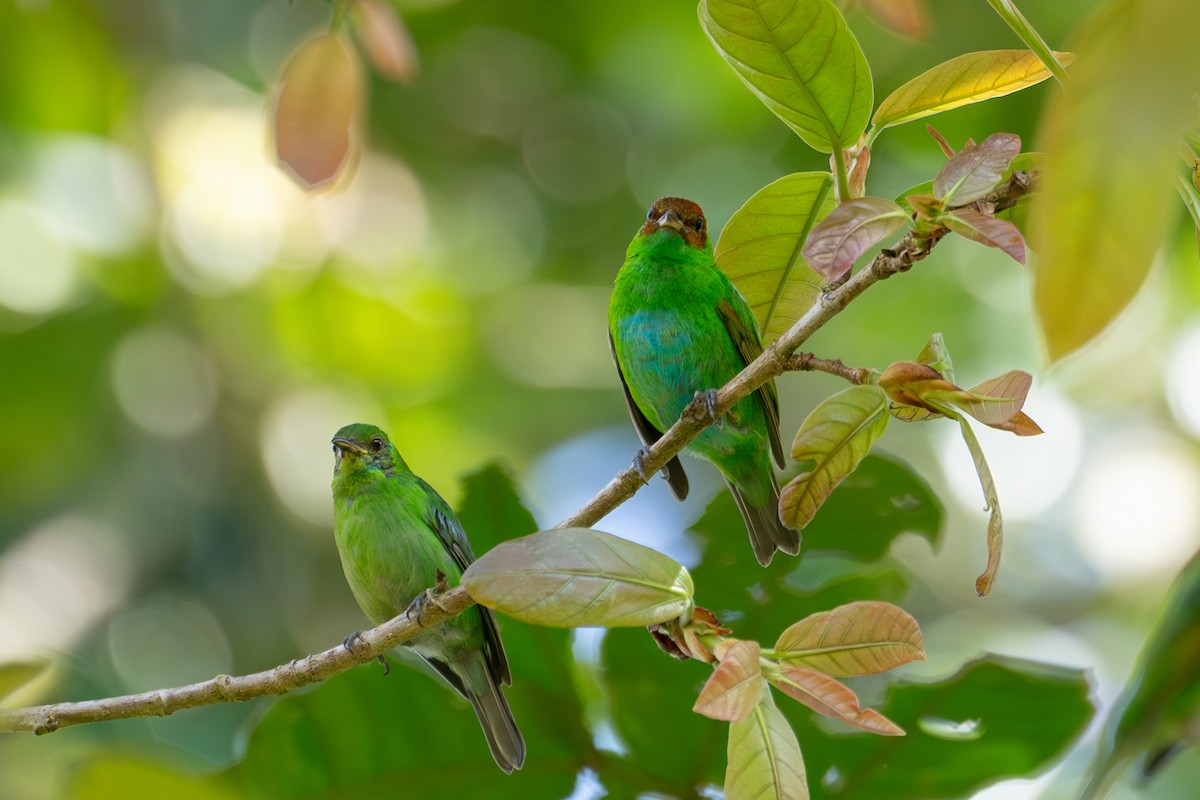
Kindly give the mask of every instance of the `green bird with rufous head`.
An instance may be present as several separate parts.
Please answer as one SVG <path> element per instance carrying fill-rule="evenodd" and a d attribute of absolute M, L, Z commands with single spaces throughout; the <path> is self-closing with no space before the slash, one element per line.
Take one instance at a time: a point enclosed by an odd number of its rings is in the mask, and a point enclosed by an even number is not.
<path fill-rule="evenodd" d="M 761 336 L 754 315 L 742 295 L 715 263 L 705 217 L 698 204 L 684 198 L 664 197 L 656 201 L 627 250 L 625 260 L 616 277 L 608 311 L 610 344 L 632 421 L 644 445 L 651 446 L 672 426 L 696 395 L 704 397 L 712 413 L 716 392 L 762 352 Z M 785 526 L 778 515 L 779 491 L 770 458 L 783 465 L 777 393 L 771 380 L 738 402 L 688 444 L 687 450 L 712 462 L 722 474 L 744 519 L 756 559 L 766 566 L 776 551 L 798 554 L 801 535 Z M 672 492 L 682 501 L 688 494 L 688 481 L 677 456 L 663 470 Z"/>
<path fill-rule="evenodd" d="M 358 422 L 341 428 L 332 440 L 335 456 L 333 489 L 335 539 L 347 581 L 357 602 L 372 623 L 378 625 L 406 611 L 426 589 L 435 586 L 441 574 L 450 586 L 458 586 L 463 571 L 475 558 L 463 528 L 445 500 L 426 482 L 412 472 L 382 429 Z M 471 702 L 495 761 L 506 774 L 522 767 L 526 747 L 500 686 L 511 684 L 511 673 L 492 611 L 475 605 L 461 614 L 414 637 L 404 645 L 424 659 L 454 690 Z"/>

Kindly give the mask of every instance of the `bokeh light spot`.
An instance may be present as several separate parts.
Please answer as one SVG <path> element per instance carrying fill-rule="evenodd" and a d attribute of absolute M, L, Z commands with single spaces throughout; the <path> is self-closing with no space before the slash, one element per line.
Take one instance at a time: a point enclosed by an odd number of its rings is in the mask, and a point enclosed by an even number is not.
<path fill-rule="evenodd" d="M 182 437 L 198 429 L 213 414 L 218 396 L 216 371 L 206 354 L 196 343 L 182 334 L 166 328 L 146 328 L 131 333 L 119 342 L 112 356 L 110 373 L 114 392 L 119 404 L 128 417 L 143 429 L 160 436 Z"/>
<path fill-rule="evenodd" d="M 12 310 L 27 314 L 42 314 L 56 311 L 69 301 L 74 289 L 77 269 L 73 255 L 32 206 L 13 200 L 0 200 L 0 238 L 4 251 L 0 261 L 0 303 Z"/>

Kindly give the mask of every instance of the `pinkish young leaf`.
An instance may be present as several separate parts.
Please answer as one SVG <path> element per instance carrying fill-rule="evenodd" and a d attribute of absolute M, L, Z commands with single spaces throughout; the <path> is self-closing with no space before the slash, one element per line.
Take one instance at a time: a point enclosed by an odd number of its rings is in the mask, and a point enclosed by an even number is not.
<path fill-rule="evenodd" d="M 371 63 L 380 74 L 389 79 L 404 84 L 409 84 L 418 72 L 418 61 L 416 49 L 408 30 L 392 5 L 384 0 L 353 0 L 355 28 Z"/>
<path fill-rule="evenodd" d="M 966 146 L 944 165 L 934 180 L 934 195 L 943 201 L 946 206 L 962 206 L 986 196 L 1000 181 L 1009 164 L 1020 152 L 1020 137 L 1010 133 L 995 133 L 979 144 Z"/>
<path fill-rule="evenodd" d="M 972 396 L 972 400 L 958 406 L 982 423 L 993 425 L 1007 421 L 1020 411 L 1032 384 L 1032 377 L 1029 373 L 1018 370 L 1012 370 L 1000 376 L 988 380 L 968 390 L 968 394 Z"/>
<path fill-rule="evenodd" d="M 864 197 L 846 201 L 833 210 L 828 216 L 813 228 L 803 249 L 803 255 L 811 267 L 831 282 L 840 279 L 865 252 L 903 226 L 907 220 L 907 216 L 901 207 L 892 200 L 874 197 Z"/>
<path fill-rule="evenodd" d="M 702 689 L 693 707 L 693 711 L 713 719 L 734 722 L 743 720 L 758 703 L 762 692 L 759 645 L 754 641 L 734 640 L 720 651 L 720 662 Z"/>
<path fill-rule="evenodd" d="M 1001 250 L 1022 265 L 1026 263 L 1026 247 L 1024 238 L 1019 229 L 1012 223 L 972 209 L 961 208 L 941 217 L 939 221 L 952 231 L 973 241 Z"/>
<path fill-rule="evenodd" d="M 781 661 L 816 669 L 834 676 L 850 676 L 882 672 L 913 660 L 925 660 L 924 640 L 917 622 L 907 612 L 889 603 L 878 601 L 859 601 L 814 614 L 792 625 L 781 634 L 774 648 L 774 656 Z"/>
<path fill-rule="evenodd" d="M 862 709 L 856 695 L 848 687 L 826 674 L 816 670 L 800 667 L 791 667 L 783 671 L 781 675 L 771 679 L 771 683 L 788 695 L 816 712 L 825 716 L 842 720 L 848 724 L 879 735 L 894 736 L 906 735 L 904 730 L 873 709 Z"/>
<path fill-rule="evenodd" d="M 302 187 L 309 190 L 322 188 L 334 183 L 356 156 L 360 138 L 359 130 L 361 93 L 360 67 L 356 53 L 338 36 L 326 34 L 311 38 L 294 51 L 282 69 L 272 122 L 277 159 Z"/>

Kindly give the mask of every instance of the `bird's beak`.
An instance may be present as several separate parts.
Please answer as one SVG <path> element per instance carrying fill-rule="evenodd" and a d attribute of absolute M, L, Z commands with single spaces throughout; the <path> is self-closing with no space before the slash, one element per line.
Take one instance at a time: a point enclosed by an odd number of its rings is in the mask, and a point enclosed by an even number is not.
<path fill-rule="evenodd" d="M 349 439 L 338 437 L 331 440 L 335 449 L 340 453 L 354 453 L 360 455 L 366 454 L 366 448 Z"/>
<path fill-rule="evenodd" d="M 679 233 L 683 233 L 684 228 L 684 224 L 680 216 L 673 210 L 667 210 L 657 219 L 655 223 L 658 228 L 669 228 Z"/>

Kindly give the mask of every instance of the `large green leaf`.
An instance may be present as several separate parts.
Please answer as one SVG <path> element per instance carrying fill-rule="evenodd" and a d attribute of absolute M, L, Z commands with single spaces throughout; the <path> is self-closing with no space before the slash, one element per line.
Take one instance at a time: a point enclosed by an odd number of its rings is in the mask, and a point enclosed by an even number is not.
<path fill-rule="evenodd" d="M 1051 75 L 1034 53 L 1028 50 L 990 50 L 960 55 L 930 69 L 896 89 L 880 103 L 872 119 L 873 126 L 878 130 L 918 119 L 965 105 L 1009 94 L 1041 82 Z M 1068 53 L 1056 53 L 1062 63 L 1069 64 L 1074 56 Z"/>
<path fill-rule="evenodd" d="M 673 619 L 690 609 L 693 584 L 687 570 L 670 558 L 650 548 L 604 532 L 583 528 L 568 528 L 540 532 L 501 544 L 484 554 L 463 573 L 462 584 L 473 598 L 482 604 L 532 624 L 570 627 L 593 626 L 642 626 Z"/>
<path fill-rule="evenodd" d="M 71 800 L 125 800 L 130 797 L 167 798 L 174 800 L 234 800 L 246 796 L 224 777 L 202 778 L 160 763 L 124 754 L 110 754 L 87 763 L 75 774 L 70 795 Z"/>
<path fill-rule="evenodd" d="M 746 718 L 730 725 L 727 753 L 727 770 L 724 786 L 725 800 L 806 800 L 810 797 L 803 759 L 798 741 L 787 721 L 776 706 L 770 691 L 764 687 L 760 702 Z"/>
<path fill-rule="evenodd" d="M 924 479 L 903 462 L 891 456 L 876 452 L 868 455 L 829 497 L 804 532 L 805 552 L 825 550 L 843 552 L 866 561 L 883 557 L 895 538 L 904 533 L 911 533 L 923 537 L 935 548 L 940 542 L 942 514 L 942 505 Z"/>
<path fill-rule="evenodd" d="M 797 530 L 805 528 L 831 493 L 858 465 L 885 429 L 889 419 L 887 395 L 878 385 L 852 386 L 830 397 L 814 408 L 802 425 L 792 446 L 791 457 L 798 461 L 813 461 L 813 467 L 795 478 L 780 492 L 780 517 L 791 527 Z"/>
<path fill-rule="evenodd" d="M 736 212 L 723 229 L 714 251 L 717 263 L 743 295 L 754 312 L 766 345 L 783 333 L 811 307 L 825 284 L 825 279 L 809 267 L 801 252 L 807 237 L 813 226 L 834 208 L 831 176 L 826 172 L 804 172 L 785 176 L 760 189 Z"/>
<path fill-rule="evenodd" d="M 720 783 L 724 764 L 721 756 L 725 745 L 727 725 L 693 713 L 692 707 L 712 670 L 698 661 L 678 661 L 659 651 L 644 630 L 617 629 L 606 632 L 602 646 L 602 670 L 612 727 L 628 749 L 628 762 L 644 775 L 624 795 L 615 789 L 630 784 L 628 765 L 608 776 L 602 768 L 598 777 L 615 797 L 634 797 L 651 789 L 668 796 L 693 797 L 701 786 Z M 751 555 L 750 560 L 761 570 Z"/>
<path fill-rule="evenodd" d="M 434 677 L 395 665 L 387 677 L 374 663 L 334 677 L 308 693 L 288 696 L 276 703 L 250 734 L 242 761 L 231 771 L 253 796 L 267 798 L 318 798 L 358 796 L 485 796 L 491 799 L 566 796 L 589 752 L 578 748 L 581 736 L 563 736 L 564 727 L 580 728 L 583 721 L 534 709 L 514 708 L 514 716 L 526 739 L 529 755 L 524 768 L 505 777 L 493 763 L 478 721 L 468 705 Z M 513 695 L 519 692 L 522 662 L 515 662 Z"/>
<path fill-rule="evenodd" d="M 865 57 L 839 10 L 828 0 L 701 0 L 698 9 L 701 24 L 712 43 L 754 94 L 810 146 L 825 153 L 855 145 L 866 128 L 873 100 L 872 79 Z"/>
<path fill-rule="evenodd" d="M 807 711 L 782 705 L 789 718 L 800 722 L 806 762 L 812 776 L 837 776 L 831 781 L 812 780 L 813 800 L 935 800 L 968 797 L 981 788 L 1008 777 L 1032 777 L 1058 761 L 1072 741 L 1084 731 L 1094 711 L 1086 672 L 991 655 L 967 664 L 955 676 L 933 683 L 903 683 L 892 686 L 880 711 L 907 731 L 906 737 L 890 738 L 862 735 L 831 735 L 806 724 Z"/>
<path fill-rule="evenodd" d="M 1050 359 L 1056 361 L 1093 339 L 1129 303 L 1147 277 L 1152 261 L 1172 221 L 1180 137 L 1195 120 L 1196 75 L 1200 75 L 1200 53 L 1194 33 L 1200 29 L 1200 4 L 1192 0 L 1117 0 L 1106 5 L 1081 38 L 1067 91 L 1056 96 L 1043 119 L 1040 148 L 1045 151 L 1045 167 L 1031 211 L 1031 240 L 1039 250 L 1033 298 Z"/>

